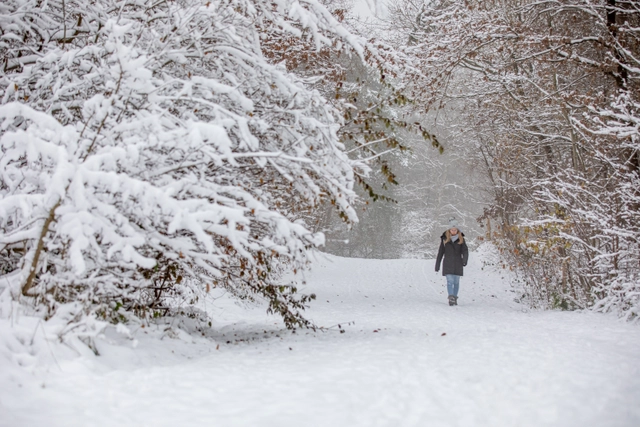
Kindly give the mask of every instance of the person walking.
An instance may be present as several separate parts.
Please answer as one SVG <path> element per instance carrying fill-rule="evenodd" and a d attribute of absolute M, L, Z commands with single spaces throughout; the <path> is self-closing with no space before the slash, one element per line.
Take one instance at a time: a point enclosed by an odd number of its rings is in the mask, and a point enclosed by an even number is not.
<path fill-rule="evenodd" d="M 463 276 L 463 267 L 467 266 L 468 258 L 468 248 L 464 239 L 464 234 L 459 230 L 457 221 L 454 217 L 449 220 L 449 227 L 442 235 L 439 249 L 436 261 L 435 270 L 437 273 L 440 269 L 440 265 L 442 261 L 442 275 L 446 277 L 447 283 L 448 296 L 449 306 L 457 305 L 460 276 Z"/>

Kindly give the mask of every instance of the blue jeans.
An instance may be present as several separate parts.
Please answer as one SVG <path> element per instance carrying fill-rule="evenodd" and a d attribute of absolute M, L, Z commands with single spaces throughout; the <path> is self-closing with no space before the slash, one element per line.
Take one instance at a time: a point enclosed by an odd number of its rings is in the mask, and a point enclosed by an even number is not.
<path fill-rule="evenodd" d="M 448 295 L 452 295 L 457 297 L 458 293 L 459 287 L 460 276 L 451 274 L 446 274 L 447 283 Z"/>

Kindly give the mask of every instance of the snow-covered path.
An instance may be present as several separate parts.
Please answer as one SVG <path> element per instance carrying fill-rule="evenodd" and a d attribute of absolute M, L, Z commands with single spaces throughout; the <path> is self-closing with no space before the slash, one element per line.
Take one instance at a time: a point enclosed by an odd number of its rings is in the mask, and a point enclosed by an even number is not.
<path fill-rule="evenodd" d="M 39 377 L 37 385 L 20 375 L 2 376 L 0 406 L 0 425 L 18 426 L 482 426 L 640 426 L 640 329 L 611 317 L 586 313 L 528 311 L 513 301 L 515 295 L 498 272 L 485 272 L 473 257 L 461 283 L 460 306 L 448 307 L 442 277 L 433 272 L 433 261 L 407 260 L 358 260 L 330 257 L 320 260 L 308 278 L 308 289 L 319 296 L 308 315 L 322 326 L 342 325 L 343 334 L 337 326 L 326 332 L 286 332 L 275 318 L 264 315 L 262 309 L 243 313 L 220 301 L 213 306 L 214 315 L 229 324 L 207 338 L 188 343 L 179 339 L 145 340 L 143 330 L 135 331 L 141 343 L 136 350 L 103 343 L 100 358 L 79 358 L 64 360 Z M 233 323 L 241 314 L 249 321 Z"/>

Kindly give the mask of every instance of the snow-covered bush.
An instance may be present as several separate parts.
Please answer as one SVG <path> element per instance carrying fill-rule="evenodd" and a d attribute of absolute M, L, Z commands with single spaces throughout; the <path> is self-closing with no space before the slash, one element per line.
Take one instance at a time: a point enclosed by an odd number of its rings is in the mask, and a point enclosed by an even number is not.
<path fill-rule="evenodd" d="M 348 221 L 355 221 L 353 162 L 349 161 L 337 137 L 339 113 L 284 66 L 267 62 L 261 48 L 261 28 L 268 26 L 320 45 L 340 40 L 358 50 L 358 42 L 317 1 L 181 0 L 168 2 L 99 0 L 95 2 L 11 0 L 0 5 L 1 53 L 5 60 L 0 82 L 0 265 L 9 285 L 3 295 L 32 303 L 47 317 L 63 314 L 74 325 L 96 317 L 117 322 L 133 315 L 143 317 L 163 315 L 172 308 L 168 297 L 187 304 L 212 287 L 223 287 L 238 298 L 264 297 L 289 327 L 309 325 L 300 312 L 313 296 L 297 295 L 295 285 L 285 286 L 278 280 L 283 269 L 304 268 L 310 250 L 323 243 L 323 235 L 310 232 L 303 221 L 304 212 L 329 199 Z"/>
<path fill-rule="evenodd" d="M 603 108 L 592 108 L 592 114 L 585 114 L 589 119 L 582 123 L 578 122 L 581 128 L 599 138 L 612 140 L 613 144 L 600 143 L 599 157 L 603 163 L 612 164 L 612 172 L 609 179 L 615 182 L 615 186 L 611 186 L 609 197 L 602 201 L 606 208 L 579 212 L 585 222 L 589 221 L 601 225 L 601 230 L 596 239 L 590 240 L 591 261 L 597 280 L 597 285 L 594 291 L 598 298 L 593 309 L 600 311 L 618 311 L 627 319 L 640 320 L 640 102 L 637 91 L 622 90 L 620 94 L 614 98 L 610 105 Z M 628 73 L 637 80 L 640 75 L 640 61 L 636 60 L 633 67 L 629 67 Z M 640 30 L 634 27 L 633 32 L 626 28 L 627 32 L 633 34 L 636 40 L 640 39 Z"/>

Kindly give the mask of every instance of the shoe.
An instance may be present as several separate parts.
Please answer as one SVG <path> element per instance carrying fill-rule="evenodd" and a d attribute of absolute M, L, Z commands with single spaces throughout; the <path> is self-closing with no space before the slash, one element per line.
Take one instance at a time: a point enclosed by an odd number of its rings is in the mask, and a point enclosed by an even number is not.
<path fill-rule="evenodd" d="M 448 296 L 449 306 L 457 305 L 456 304 L 456 297 L 452 295 L 450 295 Z"/>
<path fill-rule="evenodd" d="M 457 305 L 458 297 L 456 296 L 454 296 L 454 300 L 453 305 L 457 306 L 458 304 Z"/>

